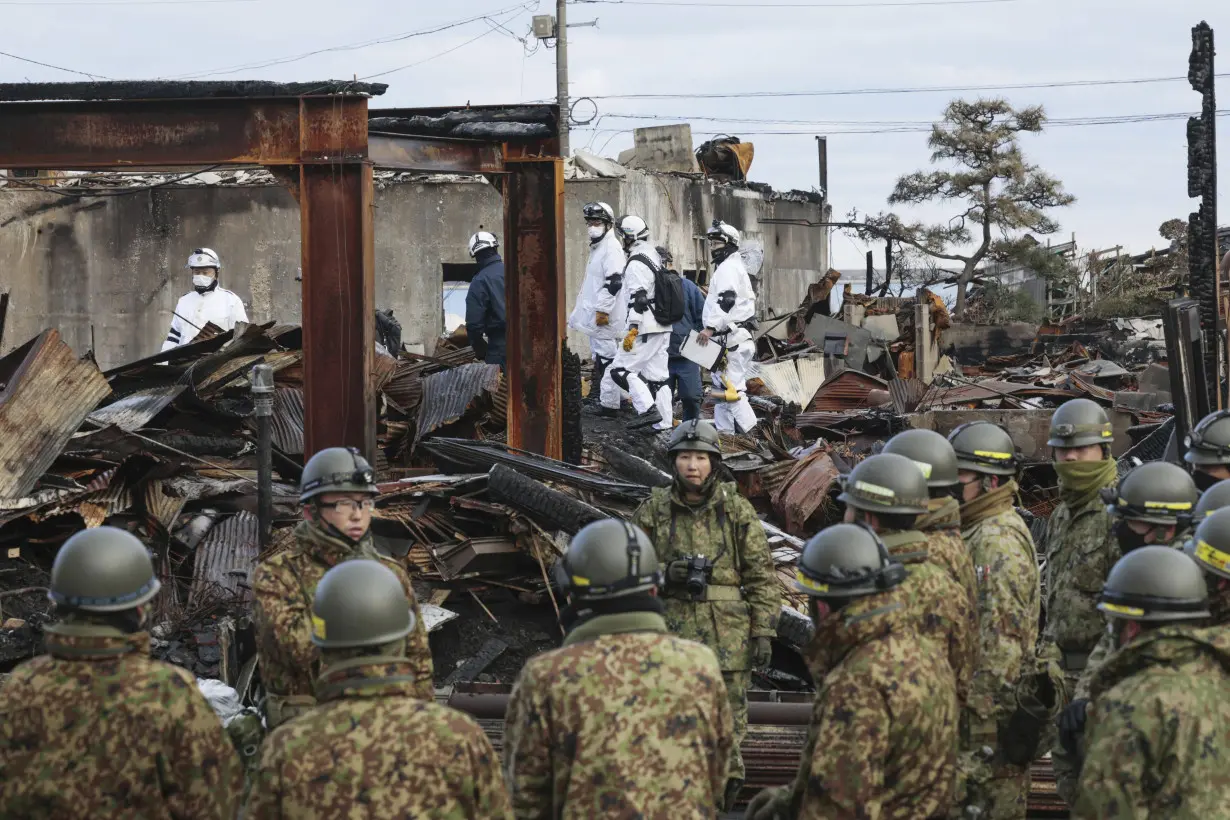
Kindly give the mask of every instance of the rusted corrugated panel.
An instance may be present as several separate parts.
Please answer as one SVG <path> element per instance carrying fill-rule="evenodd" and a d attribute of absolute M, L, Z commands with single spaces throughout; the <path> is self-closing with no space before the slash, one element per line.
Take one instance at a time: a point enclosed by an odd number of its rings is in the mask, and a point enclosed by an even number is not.
<path fill-rule="evenodd" d="M 818 452 L 797 463 L 790 475 L 786 477 L 774 499 L 774 508 L 784 521 L 786 532 L 799 536 L 811 535 L 805 528 L 806 523 L 825 503 L 829 489 L 839 473 L 828 453 Z"/>
<path fill-rule="evenodd" d="M 89 414 L 90 421 L 102 425 L 113 425 L 127 432 L 131 432 L 141 429 L 177 398 L 186 386 L 177 384 L 168 386 L 140 390 Z"/>
<path fill-rule="evenodd" d="M 305 414 L 303 392 L 300 388 L 278 388 L 275 392 L 271 431 L 272 440 L 277 447 L 285 453 L 295 455 L 302 455 L 304 451 L 304 424 Z"/>
<path fill-rule="evenodd" d="M 186 504 L 186 498 L 173 495 L 167 492 L 162 480 L 153 480 L 146 485 L 144 496 L 146 512 L 165 529 L 169 530 L 175 522 Z"/>
<path fill-rule="evenodd" d="M 50 329 L 0 360 L 0 382 L 5 383 L 0 395 L 0 497 L 13 498 L 27 495 L 56 458 L 87 416 L 110 391 L 107 381 L 92 361 L 79 360 L 55 329 Z"/>
<path fill-rule="evenodd" d="M 889 390 L 895 410 L 898 414 L 903 415 L 913 412 L 928 390 L 927 384 L 916 378 L 906 379 L 897 379 L 889 380 Z"/>
<path fill-rule="evenodd" d="M 416 441 L 435 430 L 460 418 L 475 399 L 485 392 L 493 394 L 500 389 L 501 373 L 498 365 L 474 363 L 433 374 L 422 380 L 422 401 L 420 405 L 417 420 Z"/>
<path fill-rule="evenodd" d="M 872 390 L 888 391 L 888 384 L 881 379 L 858 371 L 846 370 L 836 374 L 818 389 L 808 410 L 814 411 L 836 411 L 861 409 L 873 406 L 868 396 Z"/>
<path fill-rule="evenodd" d="M 247 602 L 250 598 L 249 575 L 259 554 L 259 521 L 256 515 L 246 512 L 240 512 L 216 524 L 196 550 L 192 585 L 189 594 L 189 605 L 220 598 Z"/>

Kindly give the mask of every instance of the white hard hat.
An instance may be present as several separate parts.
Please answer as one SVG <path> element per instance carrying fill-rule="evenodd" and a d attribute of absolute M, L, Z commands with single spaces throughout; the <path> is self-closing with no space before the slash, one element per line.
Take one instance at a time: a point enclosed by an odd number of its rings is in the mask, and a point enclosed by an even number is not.
<path fill-rule="evenodd" d="M 220 260 L 216 252 L 208 248 L 196 248 L 189 257 L 186 268 L 190 269 L 199 268 L 210 268 L 221 269 Z"/>
<path fill-rule="evenodd" d="M 626 215 L 619 220 L 617 227 L 617 232 L 620 237 L 626 244 L 635 241 L 647 240 L 649 236 L 648 226 L 643 219 L 638 216 L 632 215 Z"/>
<path fill-rule="evenodd" d="M 611 206 L 604 202 L 590 202 L 583 205 L 583 214 L 585 219 L 590 220 L 601 220 L 609 225 L 615 223 L 615 215 Z"/>
<path fill-rule="evenodd" d="M 706 235 L 709 240 L 714 241 L 720 241 L 724 243 L 738 247 L 741 240 L 740 232 L 732 226 L 718 219 L 714 219 L 712 225 Z"/>
<path fill-rule="evenodd" d="M 495 235 L 485 231 L 479 231 L 470 238 L 468 247 L 470 258 L 475 257 L 479 251 L 490 248 L 497 248 L 499 243 Z"/>

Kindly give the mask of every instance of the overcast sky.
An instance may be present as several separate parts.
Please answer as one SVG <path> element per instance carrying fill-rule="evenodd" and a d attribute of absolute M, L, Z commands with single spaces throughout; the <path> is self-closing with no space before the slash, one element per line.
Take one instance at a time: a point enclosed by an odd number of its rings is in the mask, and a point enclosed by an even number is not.
<path fill-rule="evenodd" d="M 595 99 L 577 104 L 575 117 L 595 124 L 575 131 L 572 145 L 612 156 L 631 145 L 632 127 L 691 120 L 697 144 L 711 132 L 732 133 L 757 144 L 750 178 L 782 188 L 811 188 L 819 184 L 814 134 L 828 134 L 830 195 L 835 215 L 880 210 L 898 175 L 927 165 L 926 133 L 844 133 L 925 124 L 937 118 L 954 93 L 866 94 L 761 98 L 636 100 L 603 98 L 611 95 L 740 93 L 1034 84 L 1185 76 L 1192 25 L 1206 18 L 1220 37 L 1222 55 L 1230 55 L 1230 2 L 1220 0 L 1018 0 L 909 7 L 772 8 L 810 0 L 772 0 L 757 7 L 669 6 L 575 3 L 568 7 L 571 24 L 598 19 L 598 28 L 570 28 L 571 94 Z M 528 34 L 533 13 L 554 13 L 554 0 L 517 6 L 514 0 L 333 0 L 77 0 L 0 0 L 0 51 L 102 77 L 303 80 L 368 77 L 391 85 L 373 107 L 508 103 L 555 97 L 555 50 L 539 47 Z M 1137 252 L 1163 243 L 1155 230 L 1166 218 L 1185 217 L 1196 205 L 1186 197 L 1185 119 L 1124 124 L 1053 127 L 1025 144 L 1030 158 L 1061 179 L 1079 201 L 1060 215 L 1063 242 L 1073 233 L 1084 250 L 1124 245 Z M 1196 112 L 1200 99 L 1185 81 L 999 91 L 1017 105 L 1043 104 L 1054 120 Z M 505 29 L 477 21 L 421 36 L 237 71 L 227 69 L 429 29 L 488 14 Z M 0 81 L 64 81 L 84 78 L 0 55 Z M 832 244 L 837 267 L 861 267 L 864 248 L 839 235 Z M 1219 206 L 1223 224 L 1230 223 L 1230 174 L 1223 174 Z M 1219 155 L 1230 159 L 1230 118 L 1220 118 Z M 1222 56 L 1218 72 L 1230 74 L 1230 57 Z M 1222 90 L 1221 108 L 1230 110 L 1230 90 Z M 916 214 L 944 218 L 943 209 Z"/>

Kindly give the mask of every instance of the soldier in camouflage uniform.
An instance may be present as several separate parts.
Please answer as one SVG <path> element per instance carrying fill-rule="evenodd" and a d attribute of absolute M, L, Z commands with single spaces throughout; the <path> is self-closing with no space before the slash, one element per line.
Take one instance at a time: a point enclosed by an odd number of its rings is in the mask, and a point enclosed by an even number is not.
<path fill-rule="evenodd" d="M 1124 478 L 1117 488 L 1104 490 L 1102 496 L 1112 520 L 1111 531 L 1121 556 L 1145 546 L 1156 545 L 1180 547 L 1186 539 L 1187 531 L 1199 494 L 1192 479 L 1181 467 L 1165 462 L 1151 462 L 1139 466 Z M 1079 778 L 1083 729 L 1092 679 L 1097 669 L 1115 650 L 1114 638 L 1104 630 L 1077 681 L 1072 700 L 1058 721 L 1060 745 L 1052 750 L 1052 763 L 1060 795 L 1074 795 Z"/>
<path fill-rule="evenodd" d="M 1230 481 L 1221 481 L 1204 493 L 1197 508 L 1196 518 L 1200 523 L 1195 535 L 1185 544 L 1185 551 L 1192 556 L 1205 572 L 1207 583 L 1212 626 L 1230 626 L 1230 511 L 1225 510 L 1230 504 Z M 1216 509 L 1200 510 L 1211 495 L 1223 500 Z"/>
<path fill-rule="evenodd" d="M 512 814 L 497 755 L 479 725 L 471 717 L 416 695 L 417 678 L 405 655 L 406 637 L 413 632 L 415 617 L 398 576 L 381 562 L 360 559 L 340 564 L 326 572 L 316 589 L 312 612 L 313 642 L 320 650 L 323 671 L 316 685 L 318 706 L 276 730 L 267 741 L 245 812 L 246 820 L 323 820 L 359 816 L 373 820 L 408 818 L 426 820 L 511 820 Z"/>
<path fill-rule="evenodd" d="M 594 818 L 713 818 L 722 803 L 733 741 L 731 714 L 718 661 L 709 647 L 669 634 L 657 592 L 662 578 L 652 541 L 642 530 L 619 520 L 609 519 L 590 524 L 576 535 L 552 574 L 569 601 L 560 615 L 568 631 L 562 648 L 535 656 L 524 665 L 510 697 L 505 722 L 503 757 L 515 815 L 520 820 L 590 820 Z"/>
<path fill-rule="evenodd" d="M 150 659 L 146 607 L 161 588 L 145 546 L 127 531 L 101 526 L 73 535 L 59 551 L 51 571 L 50 594 L 58 621 L 45 629 L 46 654 L 21 665 L 13 672 L 0 697 L 0 816 L 19 818 L 142 818 L 165 817 L 229 820 L 235 816 L 244 781 L 241 763 L 221 724 L 188 671 Z"/>
<path fill-rule="evenodd" d="M 952 817 L 980 816 L 992 820 L 1021 820 L 1026 814 L 1031 760 L 1041 724 L 1035 720 L 1033 738 L 1014 736 L 1018 685 L 1033 672 L 1040 604 L 1040 583 L 1036 552 L 1029 529 L 1014 508 L 1017 463 L 1014 444 L 1006 431 L 989 422 L 975 422 L 958 427 L 949 435 L 958 467 L 961 520 L 964 540 L 969 547 L 979 586 L 980 657 L 961 724 L 961 769 L 966 775 L 966 797 Z"/>
<path fill-rule="evenodd" d="M 1045 623 L 1039 649 L 1042 660 L 1057 663 L 1064 674 L 1065 699 L 1072 697 L 1090 656 L 1104 630 L 1096 608 L 1102 584 L 1120 553 L 1110 529 L 1111 521 L 1099 491 L 1117 484 L 1117 468 L 1110 451 L 1113 435 L 1109 419 L 1101 407 L 1089 399 L 1072 399 L 1060 406 L 1052 416 L 1048 444 L 1052 449 L 1054 467 L 1058 475 L 1060 502 L 1050 516 L 1041 546 L 1046 556 L 1044 611 Z M 1052 730 L 1049 737 L 1051 750 L 1064 754 Z M 1070 789 L 1059 792 L 1069 803 L 1073 796 Z"/>
<path fill-rule="evenodd" d="M 909 614 L 918 621 L 924 634 L 945 650 L 956 681 L 958 702 L 965 705 L 976 664 L 979 637 L 976 625 L 971 627 L 965 590 L 933 555 L 927 535 L 915 529 L 917 517 L 926 513 L 928 501 L 927 484 L 918 466 L 911 459 L 892 453 L 883 453 L 867 458 L 853 469 L 844 482 L 844 489 L 838 499 L 847 505 L 845 522 L 864 523 L 877 533 L 894 559 L 904 564 L 911 572 L 902 589 L 909 600 Z"/>
<path fill-rule="evenodd" d="M 1193 467 L 1193 478 L 1197 486 L 1202 492 L 1206 491 L 1219 481 L 1230 479 L 1230 410 L 1218 410 L 1202 419 L 1185 439 L 1185 447 L 1184 460 Z"/>
<path fill-rule="evenodd" d="M 1081 820 L 1110 820 L 1152 818 L 1191 820 L 1230 817 L 1230 787 L 1227 783 L 1224 752 L 1230 732 L 1230 650 L 1222 628 L 1200 628 L 1200 621 L 1208 617 L 1205 582 L 1199 569 L 1184 552 L 1161 546 L 1145 546 L 1125 555 L 1110 572 L 1099 607 L 1107 617 L 1118 648 L 1094 673 L 1087 726 L 1087 752 L 1072 817 Z"/>
<path fill-rule="evenodd" d="M 383 561 L 398 575 L 415 614 L 415 628 L 407 640 L 407 663 L 412 671 L 414 696 L 430 700 L 434 693 L 431 658 L 426 633 L 414 592 L 403 566 L 378 554 L 369 531 L 374 497 L 378 493 L 370 464 L 351 448 L 328 448 L 311 457 L 302 474 L 301 498 L 304 519 L 295 530 L 296 544 L 261 561 L 253 571 L 254 612 L 261 678 L 266 689 L 265 714 L 270 730 L 314 706 L 313 684 L 319 672 L 319 651 L 312 641 L 311 605 L 316 587 L 327 570 L 344 561 L 360 558 Z"/>
<path fill-rule="evenodd" d="M 798 773 L 792 785 L 764 791 L 751 802 L 744 817 L 753 820 L 824 820 L 831 818 L 880 818 L 884 820 L 915 820 L 945 816 L 951 803 L 955 773 L 958 714 L 953 676 L 936 645 L 919 632 L 903 586 L 910 571 L 892 559 L 883 543 L 865 526 L 839 523 L 811 538 L 796 567 L 796 589 L 807 596 L 816 633 L 804 653 L 818 691 Z"/>
<path fill-rule="evenodd" d="M 735 740 L 728 791 L 732 801 L 744 782 L 745 772 L 739 745 L 747 733 L 747 695 L 752 669 L 768 666 L 782 601 L 763 527 L 750 503 L 738 493 L 736 485 L 717 480 L 721 456 L 719 435 L 710 421 L 692 420 L 680 424 L 672 434 L 669 451 L 674 459 L 674 481 L 672 487 L 656 489 L 634 514 L 633 522 L 648 533 L 666 569 L 665 617 L 668 628 L 679 636 L 708 645 L 718 656 L 734 716 Z M 695 559 L 712 564 L 689 581 L 689 564 Z"/>

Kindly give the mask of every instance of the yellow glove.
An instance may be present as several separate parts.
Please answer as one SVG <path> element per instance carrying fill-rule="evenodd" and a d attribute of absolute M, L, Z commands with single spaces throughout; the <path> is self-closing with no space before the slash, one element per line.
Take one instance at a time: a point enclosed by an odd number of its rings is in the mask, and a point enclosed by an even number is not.
<path fill-rule="evenodd" d="M 602 312 L 598 311 L 600 312 L 596 312 L 596 317 L 595 322 L 597 326 L 605 326 L 609 325 L 609 317 L 607 313 Z"/>
<path fill-rule="evenodd" d="M 726 402 L 735 402 L 739 400 L 739 394 L 737 390 L 733 385 L 729 378 L 723 376 L 722 380 L 726 387 L 726 389 L 723 397 Z"/>
<path fill-rule="evenodd" d="M 638 334 L 638 330 L 635 326 L 629 329 L 629 330 L 623 341 L 622 348 L 625 352 L 631 352 L 636 338 Z"/>

